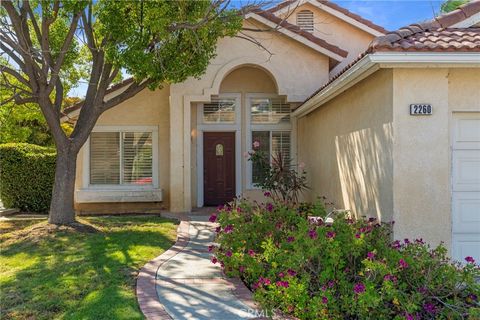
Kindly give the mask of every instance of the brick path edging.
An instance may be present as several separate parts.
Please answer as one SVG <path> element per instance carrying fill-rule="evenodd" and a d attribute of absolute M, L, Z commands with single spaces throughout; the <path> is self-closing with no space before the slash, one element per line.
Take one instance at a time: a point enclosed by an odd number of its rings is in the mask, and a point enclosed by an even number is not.
<path fill-rule="evenodd" d="M 158 269 L 165 263 L 184 249 L 190 240 L 189 231 L 190 223 L 188 217 L 181 215 L 181 221 L 177 231 L 177 239 L 174 245 L 162 254 L 145 264 L 140 271 L 137 278 L 136 290 L 137 300 L 141 310 L 147 320 L 173 320 L 173 318 L 168 314 L 163 305 L 159 300 L 156 288 L 157 281 L 156 277 Z M 254 302 L 252 293 L 239 278 L 225 278 L 223 281 L 233 287 L 232 292 L 235 297 L 245 305 L 253 310 L 258 310 L 259 306 Z M 209 278 L 209 282 L 214 280 Z"/>
<path fill-rule="evenodd" d="M 182 219 L 177 230 L 177 238 L 174 245 L 162 254 L 145 264 L 140 271 L 137 278 L 136 289 L 137 300 L 141 310 L 145 317 L 150 320 L 173 320 L 169 314 L 166 311 L 163 305 L 159 300 L 156 289 L 156 277 L 157 271 L 160 267 L 163 264 L 183 250 L 189 241 L 189 223 L 188 219 Z"/>

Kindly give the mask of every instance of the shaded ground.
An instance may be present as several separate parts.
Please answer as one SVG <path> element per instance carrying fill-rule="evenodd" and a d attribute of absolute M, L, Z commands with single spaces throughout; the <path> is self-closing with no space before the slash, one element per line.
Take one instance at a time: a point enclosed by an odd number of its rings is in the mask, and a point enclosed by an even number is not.
<path fill-rule="evenodd" d="M 143 319 L 142 315 L 138 307 L 134 289 L 137 271 L 142 265 L 167 249 L 174 243 L 175 238 L 176 222 L 156 216 L 84 217 L 80 221 L 95 228 L 97 232 L 80 232 L 75 229 L 63 227 L 59 229 L 48 227 L 45 221 L 40 222 L 32 220 L 0 221 L 1 242 L 0 263 L 0 303 L 2 310 L 1 319 Z"/>

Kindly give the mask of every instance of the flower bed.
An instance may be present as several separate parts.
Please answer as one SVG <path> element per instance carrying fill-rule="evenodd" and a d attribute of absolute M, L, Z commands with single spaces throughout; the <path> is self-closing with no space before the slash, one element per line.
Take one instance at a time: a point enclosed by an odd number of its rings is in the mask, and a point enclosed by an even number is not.
<path fill-rule="evenodd" d="M 254 292 L 254 298 L 266 308 L 276 310 L 303 319 L 478 319 L 480 315 L 480 306 L 477 298 L 480 294 L 480 286 L 476 281 L 480 276 L 480 270 L 471 257 L 467 257 L 465 266 L 450 261 L 443 246 L 432 249 L 420 239 L 399 241 L 391 241 L 391 224 L 380 224 L 374 219 L 355 221 L 345 215 L 339 217 L 331 224 L 324 224 L 321 220 L 314 222 L 308 221 L 307 216 L 325 216 L 326 212 L 322 204 L 309 205 L 293 208 L 276 203 L 250 204 L 245 201 L 239 201 L 220 209 L 209 220 L 220 222 L 217 231 L 218 246 L 208 248 L 214 253 L 211 261 L 221 265 L 227 275 L 240 277 Z"/>

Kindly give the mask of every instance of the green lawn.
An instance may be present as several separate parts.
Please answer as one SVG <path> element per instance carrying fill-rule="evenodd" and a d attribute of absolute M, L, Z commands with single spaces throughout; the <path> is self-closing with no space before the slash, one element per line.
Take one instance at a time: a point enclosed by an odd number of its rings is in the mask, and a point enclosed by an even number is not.
<path fill-rule="evenodd" d="M 121 217 L 96 217 L 82 218 L 82 222 L 89 223 L 101 231 L 96 233 L 83 233 L 71 230 L 52 232 L 45 228 L 45 222 L 28 226 L 24 230 L 1 234 L 0 271 L 1 319 L 143 319 L 137 303 L 135 293 L 135 281 L 138 271 L 146 262 L 160 254 L 170 247 L 175 240 L 176 222 L 155 216 L 123 216 Z"/>

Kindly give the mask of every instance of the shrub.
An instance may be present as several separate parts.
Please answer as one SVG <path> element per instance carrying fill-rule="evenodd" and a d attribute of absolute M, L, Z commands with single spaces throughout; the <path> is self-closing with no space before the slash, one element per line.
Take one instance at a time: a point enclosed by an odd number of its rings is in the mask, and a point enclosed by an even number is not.
<path fill-rule="evenodd" d="M 0 145 L 0 197 L 6 207 L 15 207 L 25 211 L 40 212 L 47 211 L 49 207 L 51 198 L 55 171 L 55 149 L 23 143 L 9 143 Z"/>
<path fill-rule="evenodd" d="M 209 248 L 214 254 L 211 262 L 220 263 L 227 275 L 240 277 L 254 292 L 255 299 L 268 309 L 278 310 L 302 319 L 462 319 L 466 318 L 477 319 L 480 315 L 478 299 L 480 288 L 476 280 L 480 275 L 479 268 L 471 261 L 465 267 L 448 259 L 446 249 L 442 246 L 432 249 L 420 239 L 391 242 L 391 224 L 379 224 L 375 219 L 354 221 L 346 216 L 338 217 L 331 225 L 306 220 L 304 210 L 309 210 L 312 215 L 325 217 L 325 208 L 320 204 L 295 209 L 278 203 L 252 204 L 239 200 L 226 207 L 220 208 L 209 220 L 218 222 L 217 235 L 218 245 Z"/>

